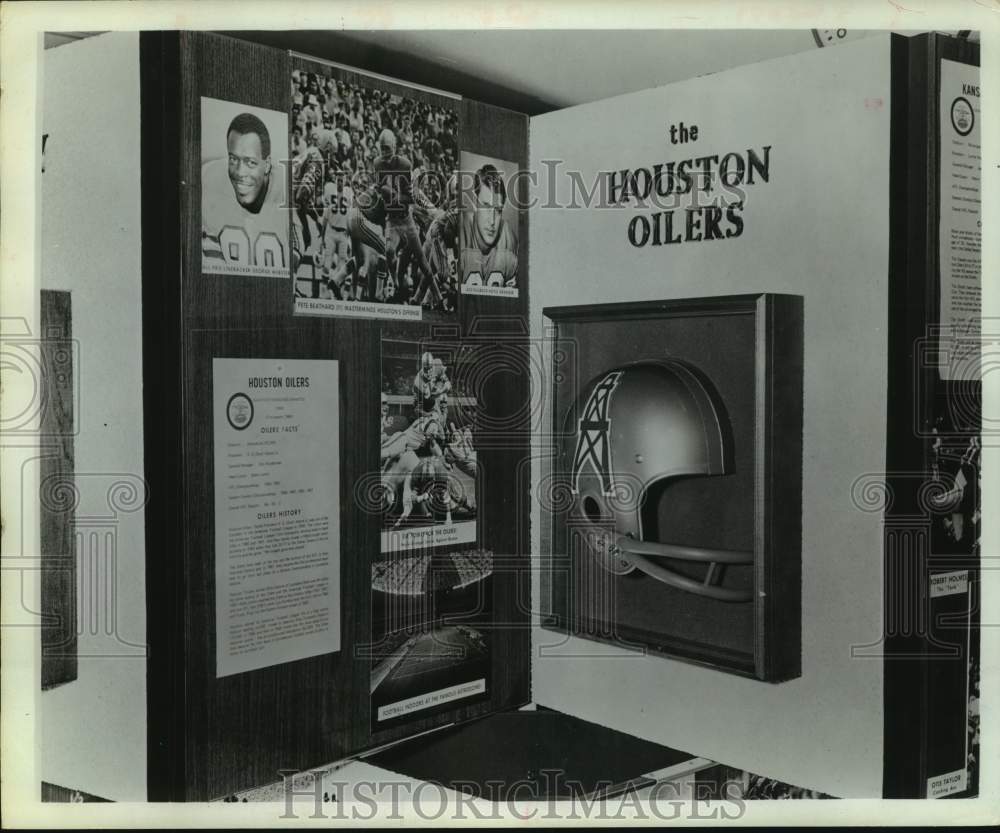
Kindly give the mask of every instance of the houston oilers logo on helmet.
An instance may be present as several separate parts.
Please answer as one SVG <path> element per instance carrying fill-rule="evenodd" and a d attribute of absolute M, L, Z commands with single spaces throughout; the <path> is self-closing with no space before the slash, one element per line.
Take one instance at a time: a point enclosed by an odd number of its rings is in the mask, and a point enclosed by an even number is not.
<path fill-rule="evenodd" d="M 577 441 L 572 467 L 572 493 L 579 494 L 579 479 L 584 468 L 589 465 L 600 478 L 603 494 L 609 496 L 613 494 L 613 480 L 611 468 L 609 435 L 610 425 L 609 411 L 612 395 L 622 375 L 622 371 L 614 371 L 605 375 L 592 391 L 584 407 L 583 412 L 578 422 Z"/>

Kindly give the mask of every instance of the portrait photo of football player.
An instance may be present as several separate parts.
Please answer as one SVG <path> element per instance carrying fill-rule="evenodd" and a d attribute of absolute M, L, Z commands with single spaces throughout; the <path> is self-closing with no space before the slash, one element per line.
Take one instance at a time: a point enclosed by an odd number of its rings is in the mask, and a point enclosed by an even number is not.
<path fill-rule="evenodd" d="M 288 130 L 286 114 L 204 97 L 201 101 L 202 118 L 201 189 L 202 229 L 202 264 L 204 273 L 276 277 L 290 277 L 289 217 L 286 202 L 283 160 L 287 157 Z"/>
<path fill-rule="evenodd" d="M 467 543 L 475 540 L 477 468 L 474 426 L 475 398 L 469 395 L 458 377 L 453 378 L 449 365 L 454 349 L 438 349 L 436 344 L 392 338 L 383 338 L 380 466 L 383 507 L 383 553 L 442 543 Z"/>
<path fill-rule="evenodd" d="M 518 211 L 508 192 L 509 183 L 514 182 L 518 169 L 514 163 L 463 153 L 462 162 L 465 176 L 472 172 L 471 187 L 464 187 L 460 238 L 461 242 L 460 263 L 462 277 L 461 290 L 463 294 L 471 294 L 506 297 L 516 297 L 518 292 L 518 240 L 517 233 Z"/>

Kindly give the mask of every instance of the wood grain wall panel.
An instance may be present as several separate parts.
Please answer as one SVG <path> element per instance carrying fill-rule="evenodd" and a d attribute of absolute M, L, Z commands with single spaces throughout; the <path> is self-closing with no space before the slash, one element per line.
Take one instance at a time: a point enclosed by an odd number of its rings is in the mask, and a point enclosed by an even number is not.
<path fill-rule="evenodd" d="M 522 207 L 518 225 L 518 280 L 521 291 L 516 299 L 463 295 L 460 308 L 463 336 L 489 358 L 495 372 L 479 374 L 482 409 L 498 427 L 478 454 L 487 478 L 483 488 L 487 505 L 484 526 L 485 543 L 498 555 L 494 599 L 497 621 L 504 623 L 504 638 L 496 640 L 494 651 L 494 703 L 500 708 L 530 700 L 530 621 L 531 599 L 530 564 L 530 436 L 532 415 L 530 411 L 530 367 L 541 362 L 541 345 L 531 345 L 528 335 L 528 301 L 530 285 L 528 270 L 528 181 L 520 176 L 517 197 Z M 517 162 L 521 171 L 528 168 L 529 121 L 526 115 L 474 101 L 464 100 L 461 143 L 463 151 Z"/>
<path fill-rule="evenodd" d="M 185 736 L 186 797 L 193 800 L 214 797 L 280 778 L 279 771 L 320 765 L 364 748 L 369 743 L 367 660 L 354 658 L 355 647 L 368 640 L 370 553 L 378 548 L 378 519 L 366 514 L 350 499 L 355 485 L 372 466 L 380 374 L 377 327 L 373 322 L 293 317 L 291 279 L 204 275 L 201 271 L 200 226 L 200 98 L 206 96 L 288 112 L 290 62 L 286 53 L 217 36 L 187 33 L 180 36 L 183 71 L 181 212 L 183 253 L 185 509 L 185 649 L 187 720 Z M 341 652 L 217 679 L 215 675 L 215 613 L 211 387 L 213 357 L 337 359 L 340 363 L 342 648 Z"/>
<path fill-rule="evenodd" d="M 970 424 L 942 429 L 942 433 L 967 438 L 980 433 L 980 382 L 967 380 L 941 381 L 935 364 L 923 361 L 914 348 L 940 320 L 940 252 L 939 248 L 941 154 L 939 128 L 941 59 L 979 65 L 980 44 L 930 33 L 893 41 L 890 206 L 890 283 L 888 417 L 886 460 L 887 482 L 894 501 L 885 511 L 884 584 L 897 589 L 899 600 L 884 610 L 884 701 L 894 706 L 885 712 L 883 794 L 887 798 L 925 797 L 928 777 L 948 770 L 940 761 L 950 759 L 953 744 L 965 745 L 965 733 L 960 729 L 947 744 L 934 737 L 935 698 L 947 694 L 948 687 L 967 686 L 966 662 L 957 662 L 946 647 L 956 639 L 957 623 L 933 623 L 929 631 L 913 627 L 909 611 L 930 609 L 925 587 L 934 572 L 969 568 L 972 580 L 978 567 L 978 552 L 962 559 L 952 554 L 942 561 L 927 548 L 901 546 L 921 534 L 926 510 L 920 490 L 924 482 L 911 473 L 933 471 L 931 444 L 926 434 L 940 417 L 947 423 L 963 409 Z M 978 653 L 978 624 L 972 611 L 970 653 Z M 966 798 L 971 792 L 954 793 L 950 798 Z"/>
<path fill-rule="evenodd" d="M 41 686 L 43 690 L 78 679 L 77 642 L 77 578 L 74 515 L 76 488 L 74 482 L 74 381 L 71 296 L 69 292 L 42 290 L 40 312 L 42 332 L 41 353 L 43 372 L 41 398 L 40 522 L 41 572 L 41 608 L 44 619 L 41 630 Z"/>
<path fill-rule="evenodd" d="M 250 321 L 255 326 L 281 325 L 292 319 L 292 289 L 290 279 L 244 276 L 202 275 L 201 267 L 201 97 L 205 96 L 288 113 L 290 100 L 288 56 L 271 48 L 213 35 L 185 32 L 181 36 L 183 90 L 181 120 L 183 156 L 181 182 L 181 203 L 184 315 L 187 326 L 246 326 Z"/>
<path fill-rule="evenodd" d="M 446 723 L 470 719 L 527 702 L 530 696 L 528 481 L 529 467 L 526 288 L 514 302 L 477 299 L 466 306 L 453 330 L 486 344 L 503 343 L 501 369 L 482 387 L 482 407 L 492 414 L 513 414 L 485 445 L 479 458 L 488 478 L 480 542 L 499 556 L 493 610 L 502 627 L 493 631 L 493 674 L 490 700 L 371 734 L 368 660 L 361 655 L 371 631 L 370 564 L 379 557 L 380 516 L 367 513 L 353 498 L 356 485 L 379 467 L 376 426 L 381 378 L 380 321 L 294 316 L 291 279 L 204 275 L 201 270 L 200 168 L 202 95 L 288 113 L 290 70 L 309 62 L 269 48 L 211 34 L 182 32 L 145 38 L 144 135 L 144 315 L 147 388 L 158 375 L 177 395 L 146 394 L 147 422 L 164 432 L 164 448 L 147 447 L 147 474 L 163 495 L 177 494 L 174 506 L 152 514 L 147 536 L 150 562 L 160 563 L 147 598 L 152 616 L 163 614 L 150 641 L 150 798 L 203 801 L 280 778 L 280 772 L 320 765 Z M 340 362 L 342 650 L 337 653 L 216 679 L 212 374 L 212 357 L 336 359 Z M 463 148 L 527 164 L 527 117 L 456 100 L 462 121 Z M 526 287 L 527 234 L 525 213 L 520 226 L 521 285 Z M 171 60 L 179 63 L 180 89 L 174 91 L 165 79 Z M 359 82 L 401 91 L 389 83 L 360 75 Z M 181 481 L 178 489 L 167 471 L 179 461 Z M 405 95 L 434 95 L 406 88 Z M 159 307 L 167 320 L 156 322 Z M 472 115 L 471 133 L 463 124 Z"/>
<path fill-rule="evenodd" d="M 519 239 L 522 291 L 518 299 L 484 299 L 473 296 L 460 296 L 458 325 L 424 323 L 407 329 L 452 343 L 457 329 L 459 349 L 477 363 L 470 392 L 477 400 L 479 418 L 495 428 L 477 431 L 477 452 L 480 471 L 478 504 L 481 508 L 479 546 L 494 552 L 492 659 L 489 701 L 461 706 L 452 711 L 413 721 L 372 734 L 372 747 L 385 744 L 450 723 L 465 721 L 530 701 L 530 609 L 529 466 L 527 302 L 527 213 L 520 216 Z M 527 116 L 466 100 L 460 102 L 460 149 L 510 160 L 527 167 Z M 429 94 L 337 70 L 347 80 L 424 99 Z M 296 60 L 296 66 L 320 70 L 322 65 Z M 384 332 L 391 326 L 387 322 L 380 325 Z"/>
<path fill-rule="evenodd" d="M 354 652 L 368 640 L 370 567 L 368 554 L 379 547 L 377 517 L 365 513 L 351 497 L 355 484 L 370 465 L 368 449 L 375 443 L 375 421 L 366 417 L 377 412 L 378 387 L 377 344 L 370 328 L 366 338 L 324 321 L 308 321 L 277 328 L 189 330 L 187 348 L 187 483 L 186 561 L 188 625 L 185 637 L 188 698 L 187 755 L 188 787 L 192 797 L 213 797 L 279 779 L 281 770 L 297 770 L 330 762 L 368 745 L 368 663 Z M 214 528 L 213 494 L 212 357 L 335 358 L 340 364 L 341 532 L 341 651 L 216 679 Z"/>
<path fill-rule="evenodd" d="M 147 794 L 150 801 L 177 801 L 185 799 L 184 738 L 186 695 L 184 665 L 184 581 L 182 529 L 183 462 L 182 339 L 181 287 L 182 249 L 179 203 L 181 172 L 180 88 L 181 80 L 179 37 L 176 32 L 142 32 L 140 39 L 141 139 L 142 306 L 143 415 L 144 471 L 150 498 L 145 511 L 146 534 L 147 682 Z"/>

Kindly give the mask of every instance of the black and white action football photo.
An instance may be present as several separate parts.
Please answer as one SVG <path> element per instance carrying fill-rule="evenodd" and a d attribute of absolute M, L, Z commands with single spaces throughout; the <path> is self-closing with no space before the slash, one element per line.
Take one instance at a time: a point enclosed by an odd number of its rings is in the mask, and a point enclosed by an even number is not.
<path fill-rule="evenodd" d="M 456 103 L 442 96 L 419 95 L 401 86 L 374 86 L 362 76 L 312 64 L 291 71 L 290 147 L 293 182 L 293 266 L 296 313 L 415 320 L 449 320 L 456 314 L 458 253 L 456 240 L 459 119 Z"/>
<path fill-rule="evenodd" d="M 477 399 L 466 387 L 468 371 L 459 360 L 458 344 L 422 338 L 407 325 L 386 326 L 383 330 L 380 411 L 380 495 L 382 502 L 382 553 L 471 543 L 476 540 L 478 508 Z"/>

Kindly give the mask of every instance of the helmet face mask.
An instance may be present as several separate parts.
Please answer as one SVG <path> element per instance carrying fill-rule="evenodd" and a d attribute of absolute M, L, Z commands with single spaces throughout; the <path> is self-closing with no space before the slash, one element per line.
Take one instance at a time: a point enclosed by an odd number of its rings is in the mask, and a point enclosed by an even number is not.
<path fill-rule="evenodd" d="M 668 359 L 623 365 L 605 372 L 591 380 L 566 418 L 561 470 L 568 475 L 573 500 L 568 521 L 583 541 L 584 552 L 602 568 L 618 576 L 639 570 L 657 580 L 682 590 L 722 601 L 750 601 L 750 592 L 731 590 L 721 585 L 725 564 L 752 564 L 753 552 L 717 550 L 646 540 L 643 519 L 647 504 L 672 478 L 723 475 L 731 455 L 729 427 L 721 399 L 708 379 L 689 363 Z M 705 564 L 703 581 L 676 570 L 677 562 Z"/>

